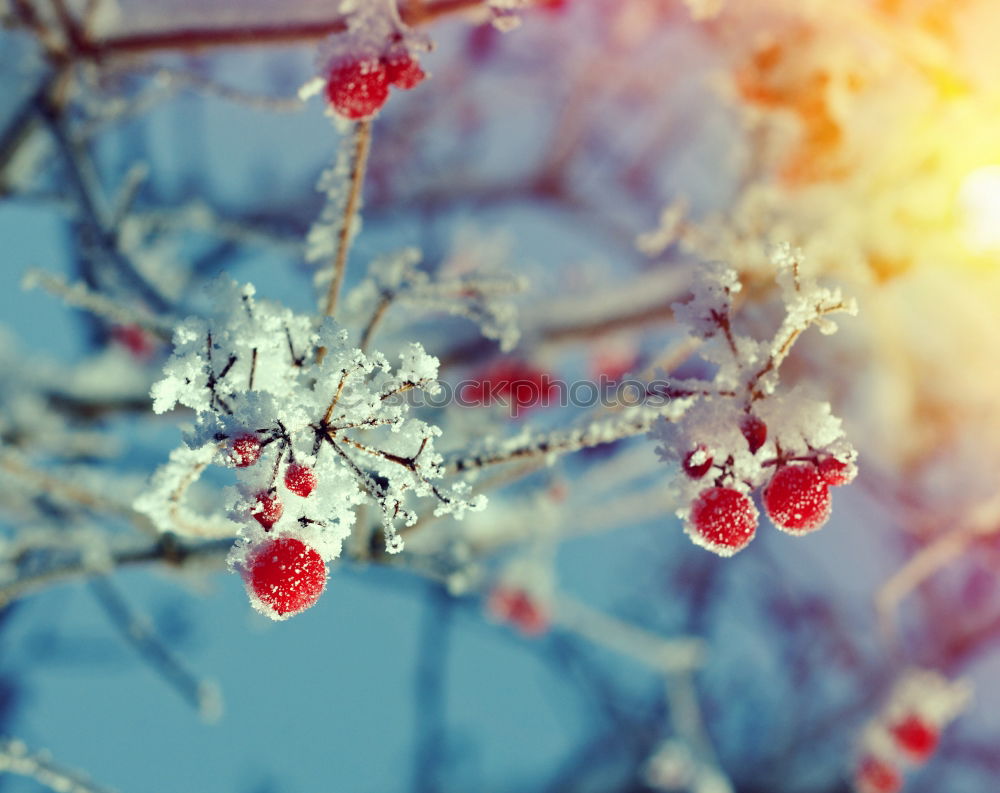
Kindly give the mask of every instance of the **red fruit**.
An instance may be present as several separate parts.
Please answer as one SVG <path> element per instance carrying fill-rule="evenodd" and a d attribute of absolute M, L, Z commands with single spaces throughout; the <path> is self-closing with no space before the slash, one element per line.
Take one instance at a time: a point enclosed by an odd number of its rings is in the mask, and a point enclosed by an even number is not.
<path fill-rule="evenodd" d="M 778 469 L 764 490 L 763 497 L 766 512 L 776 527 L 792 534 L 803 534 L 820 528 L 829 517 L 831 506 L 829 487 L 814 465 L 788 465 Z"/>
<path fill-rule="evenodd" d="M 404 47 L 393 50 L 383 57 L 383 62 L 387 81 L 392 85 L 403 90 L 409 90 L 415 87 L 427 77 L 419 63 Z"/>
<path fill-rule="evenodd" d="M 754 415 L 747 415 L 742 421 L 740 427 L 742 433 L 747 441 L 751 454 L 755 454 L 763 446 L 767 439 L 768 432 L 766 423 Z"/>
<path fill-rule="evenodd" d="M 707 448 L 703 445 L 699 444 L 695 449 L 687 454 L 683 461 L 682 466 L 686 474 L 693 479 L 698 479 L 705 475 L 711 467 L 713 463 L 713 457 L 708 453 Z"/>
<path fill-rule="evenodd" d="M 836 459 L 837 458 L 829 457 L 822 460 L 818 466 L 819 472 L 825 482 L 831 486 L 839 486 L 849 484 L 855 477 L 857 473 L 857 468 L 853 464 Z"/>
<path fill-rule="evenodd" d="M 388 99 L 389 87 L 385 68 L 378 58 L 366 58 L 361 60 L 347 60 L 334 63 L 327 76 L 326 95 L 331 106 L 338 114 L 348 119 L 355 120 L 369 118 L 379 111 Z"/>
<path fill-rule="evenodd" d="M 548 373 L 521 361 L 506 359 L 497 361 L 471 381 L 465 383 L 461 392 L 463 400 L 468 404 L 488 405 L 498 401 L 510 405 L 512 416 L 516 418 L 522 413 L 539 406 L 549 406 L 560 388 Z"/>
<path fill-rule="evenodd" d="M 246 434 L 235 437 L 230 446 L 230 459 L 236 467 L 247 467 L 256 463 L 259 459 L 261 455 L 262 444 L 256 435 Z"/>
<path fill-rule="evenodd" d="M 291 464 L 286 470 L 284 480 L 287 489 L 296 494 L 304 498 L 309 496 L 313 491 L 317 484 L 317 479 L 315 473 L 310 467 L 299 464 Z"/>
<path fill-rule="evenodd" d="M 152 357 L 155 351 L 155 341 L 141 326 L 134 324 L 114 326 L 111 331 L 111 338 L 123 346 L 138 360 L 145 361 Z"/>
<path fill-rule="evenodd" d="M 898 747 L 907 758 L 916 763 L 925 763 L 938 747 L 939 733 L 937 729 L 915 714 L 911 714 L 890 726 L 890 732 L 894 738 Z"/>
<path fill-rule="evenodd" d="M 490 612 L 496 618 L 514 625 L 526 636 L 535 636 L 545 633 L 549 627 L 549 623 L 547 615 L 537 602 L 524 590 L 502 586 L 498 586 L 491 592 L 487 606 Z"/>
<path fill-rule="evenodd" d="M 270 530 L 274 525 L 280 519 L 283 512 L 283 506 L 275 493 L 267 492 L 257 493 L 255 505 L 252 511 L 252 515 L 265 530 Z"/>
<path fill-rule="evenodd" d="M 327 574 L 326 565 L 318 552 L 297 539 L 287 537 L 268 541 L 253 552 L 248 561 L 244 577 L 250 590 L 266 608 L 279 617 L 286 617 L 304 610 L 315 603 L 324 590 Z"/>
<path fill-rule="evenodd" d="M 731 488 L 713 487 L 702 491 L 692 504 L 686 530 L 695 543 L 722 556 L 729 556 L 746 547 L 754 537 L 758 521 L 758 511 L 748 496 Z"/>
<path fill-rule="evenodd" d="M 858 793 L 897 793 L 902 789 L 903 781 L 901 773 L 896 766 L 887 761 L 869 754 L 861 760 L 856 773 L 855 785 Z"/>

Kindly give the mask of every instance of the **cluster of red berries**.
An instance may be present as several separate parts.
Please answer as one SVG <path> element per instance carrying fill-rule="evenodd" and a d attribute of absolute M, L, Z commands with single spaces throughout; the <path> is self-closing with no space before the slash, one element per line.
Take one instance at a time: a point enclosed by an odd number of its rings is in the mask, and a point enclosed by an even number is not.
<path fill-rule="evenodd" d="M 820 528 L 829 518 L 831 506 L 830 487 L 848 484 L 857 472 L 852 463 L 829 456 L 817 456 L 810 458 L 778 459 L 772 462 L 776 469 L 761 493 L 766 513 L 776 527 L 788 533 L 802 535 Z M 701 490 L 691 505 L 688 524 L 689 530 L 700 544 L 722 555 L 731 555 L 747 546 L 755 535 L 760 514 L 749 495 L 736 488 L 718 485 Z M 716 463 L 705 445 L 699 445 L 685 456 L 681 466 L 689 477 L 696 480 L 706 476 Z M 756 416 L 748 415 L 740 425 L 751 454 L 756 454 L 767 441 L 767 425 Z"/>
<path fill-rule="evenodd" d="M 390 47 L 381 57 L 343 57 L 333 62 L 326 75 L 326 95 L 330 105 L 340 116 L 352 120 L 366 119 L 376 114 L 388 100 L 390 86 L 409 91 L 424 80 L 426 76 L 419 63 L 404 45 Z"/>
<path fill-rule="evenodd" d="M 549 627 L 549 616 L 541 604 L 528 592 L 523 589 L 499 584 L 491 591 L 487 603 L 488 612 L 496 619 L 514 626 L 525 636 L 538 636 L 545 633 Z"/>
<path fill-rule="evenodd" d="M 281 537 L 267 540 L 249 555 L 244 572 L 244 577 L 248 587 L 256 598 L 278 616 L 285 617 L 310 607 L 317 601 L 325 586 L 327 572 L 325 563 L 318 552 L 298 539 L 291 537 Z M 236 467 L 244 468 L 256 464 L 261 456 L 263 444 L 257 435 L 248 433 L 236 436 L 229 444 L 229 458 Z M 268 532 L 281 518 L 284 508 L 275 490 L 271 489 L 257 493 L 251 516 Z M 290 492 L 303 498 L 309 497 L 318 485 L 315 473 L 309 466 L 292 462 L 284 470 L 284 485 Z"/>
<path fill-rule="evenodd" d="M 914 670 L 903 676 L 894 689 L 887 704 L 866 728 L 861 752 L 854 770 L 854 787 L 858 793 L 898 793 L 903 788 L 905 767 L 919 766 L 928 762 L 938 748 L 942 730 L 968 703 L 971 691 L 963 681 L 952 681 L 931 670 Z"/>
<path fill-rule="evenodd" d="M 916 712 L 909 712 L 892 721 L 887 727 L 888 733 L 892 740 L 894 753 L 903 760 L 913 765 L 922 765 L 928 761 L 938 746 L 940 735 L 940 728 Z M 903 788 L 903 772 L 895 758 L 869 752 L 861 757 L 855 773 L 855 787 L 859 793 L 897 793 Z"/>

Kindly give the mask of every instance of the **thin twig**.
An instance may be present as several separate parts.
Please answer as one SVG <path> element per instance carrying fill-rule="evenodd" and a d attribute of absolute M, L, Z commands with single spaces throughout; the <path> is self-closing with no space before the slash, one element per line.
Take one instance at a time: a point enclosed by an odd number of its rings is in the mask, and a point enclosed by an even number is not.
<path fill-rule="evenodd" d="M 372 122 L 369 118 L 356 123 L 354 130 L 354 150 L 351 169 L 349 191 L 342 221 L 338 234 L 337 247 L 333 265 L 333 274 L 326 300 L 325 314 L 330 317 L 334 316 L 346 269 L 346 264 L 351 242 L 353 222 L 359 205 L 371 141 Z"/>
<path fill-rule="evenodd" d="M 133 646 L 150 665 L 152 669 L 180 694 L 182 698 L 194 707 L 205 721 L 216 721 L 221 714 L 221 700 L 218 687 L 214 682 L 198 678 L 177 655 L 156 635 L 151 626 L 132 609 L 120 591 L 107 576 L 98 576 L 89 581 L 89 587 L 115 627 L 126 641 Z"/>

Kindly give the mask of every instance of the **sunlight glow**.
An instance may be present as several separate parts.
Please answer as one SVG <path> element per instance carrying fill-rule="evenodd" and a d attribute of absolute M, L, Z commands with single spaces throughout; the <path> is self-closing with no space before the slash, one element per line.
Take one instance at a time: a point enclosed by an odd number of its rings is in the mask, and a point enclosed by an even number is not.
<path fill-rule="evenodd" d="M 958 200 L 963 223 L 963 236 L 968 247 L 978 253 L 987 253 L 1000 252 L 1000 165 L 991 165 L 974 171 L 965 178 L 960 190 Z"/>

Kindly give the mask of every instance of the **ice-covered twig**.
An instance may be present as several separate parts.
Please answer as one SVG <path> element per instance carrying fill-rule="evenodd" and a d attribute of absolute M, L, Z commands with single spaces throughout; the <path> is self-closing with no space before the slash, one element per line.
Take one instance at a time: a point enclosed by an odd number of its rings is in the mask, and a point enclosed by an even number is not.
<path fill-rule="evenodd" d="M 326 297 L 324 312 L 327 316 L 334 317 L 346 269 L 346 264 L 352 238 L 354 219 L 360 204 L 363 183 L 371 143 L 372 123 L 369 118 L 357 122 L 354 127 L 353 136 L 353 148 L 349 174 L 349 186 L 343 209 L 343 216 L 339 220 L 335 253 L 332 265 L 332 277 Z"/>
<path fill-rule="evenodd" d="M 582 428 L 555 431 L 528 438 L 518 437 L 504 443 L 484 448 L 480 451 L 465 452 L 454 455 L 446 461 L 446 468 L 459 473 L 483 468 L 488 466 L 532 458 L 554 459 L 558 456 L 622 439 L 647 433 L 664 414 L 663 408 L 628 408 L 618 416 L 593 422 Z M 680 406 L 683 400 L 679 400 L 672 405 Z"/>

